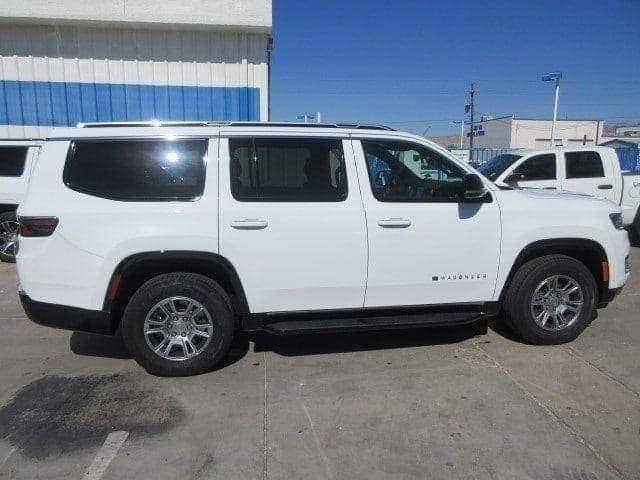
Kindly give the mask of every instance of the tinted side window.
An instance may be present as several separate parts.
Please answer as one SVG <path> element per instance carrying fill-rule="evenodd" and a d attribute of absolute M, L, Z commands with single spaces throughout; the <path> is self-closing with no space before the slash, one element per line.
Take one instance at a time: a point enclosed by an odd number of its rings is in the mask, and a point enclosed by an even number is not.
<path fill-rule="evenodd" d="M 0 176 L 5 177 L 19 177 L 23 174 L 28 151 L 28 147 L 0 147 Z"/>
<path fill-rule="evenodd" d="M 80 140 L 73 143 L 68 155 L 63 176 L 65 184 L 71 189 L 91 195 L 110 199 L 126 201 L 186 201 L 193 200 L 201 196 L 204 190 L 205 170 L 204 158 L 207 144 L 206 140 Z"/>
<path fill-rule="evenodd" d="M 605 176 L 602 161 L 600 156 L 597 152 L 589 151 L 581 151 L 577 152 L 569 152 L 565 153 L 566 165 L 566 178 L 599 178 Z"/>
<path fill-rule="evenodd" d="M 464 187 L 464 172 L 454 164 L 439 154 L 419 145 L 404 142 L 375 140 L 363 140 L 362 144 L 367 164 L 372 191 L 377 200 L 387 202 L 458 202 Z"/>
<path fill-rule="evenodd" d="M 553 154 L 546 154 L 532 157 L 526 160 L 514 170 L 514 174 L 519 177 L 517 180 L 527 181 L 538 180 L 556 180 L 556 156 Z"/>
<path fill-rule="evenodd" d="M 345 200 L 347 196 L 347 181 L 341 140 L 334 139 L 284 138 L 230 138 L 231 170 L 231 190 L 235 199 L 241 201 L 285 202 L 336 202 Z"/>

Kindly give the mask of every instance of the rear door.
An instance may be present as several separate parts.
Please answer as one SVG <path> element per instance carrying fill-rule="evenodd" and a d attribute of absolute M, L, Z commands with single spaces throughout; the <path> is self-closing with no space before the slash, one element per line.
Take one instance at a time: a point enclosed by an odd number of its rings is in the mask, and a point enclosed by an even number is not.
<path fill-rule="evenodd" d="M 347 140 L 332 137 L 235 135 L 223 133 L 220 146 L 220 251 L 235 267 L 243 284 L 251 312 L 267 312 L 356 308 L 363 306 L 367 263 L 366 227 L 351 148 Z"/>
<path fill-rule="evenodd" d="M 532 156 L 518 162 L 513 166 L 511 171 L 507 176 L 505 183 L 512 183 L 524 188 L 533 188 L 556 189 L 560 189 L 560 182 L 558 176 L 558 159 L 556 153 L 545 153 Z"/>
<path fill-rule="evenodd" d="M 612 166 L 609 162 L 604 161 L 599 152 L 587 150 L 579 150 L 577 151 L 567 151 L 564 155 L 564 177 L 562 181 L 562 189 L 569 191 L 586 194 L 597 197 L 611 200 L 615 202 L 619 202 L 620 194 L 616 184 L 619 183 L 615 177 Z"/>

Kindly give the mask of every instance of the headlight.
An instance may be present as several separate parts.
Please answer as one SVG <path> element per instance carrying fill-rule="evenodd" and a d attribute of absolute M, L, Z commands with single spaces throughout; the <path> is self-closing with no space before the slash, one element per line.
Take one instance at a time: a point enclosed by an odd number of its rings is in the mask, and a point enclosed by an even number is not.
<path fill-rule="evenodd" d="M 619 230 L 623 230 L 624 229 L 622 215 L 621 213 L 612 213 L 609 215 L 611 220 L 614 227 Z"/>

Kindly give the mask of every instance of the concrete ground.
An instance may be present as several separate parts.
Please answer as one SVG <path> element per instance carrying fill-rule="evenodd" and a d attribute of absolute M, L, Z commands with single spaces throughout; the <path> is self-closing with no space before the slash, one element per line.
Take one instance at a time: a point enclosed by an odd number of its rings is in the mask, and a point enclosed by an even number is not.
<path fill-rule="evenodd" d="M 426 479 L 587 479 L 640 478 L 640 280 L 635 274 L 623 292 L 573 344 L 553 347 L 528 346 L 497 332 L 471 338 L 464 329 L 447 329 L 286 339 L 261 338 L 253 342 L 238 342 L 227 365 L 216 372 L 192 378 L 169 379 L 150 376 L 128 358 L 119 341 L 39 327 L 26 320 L 16 297 L 17 276 L 13 265 L 0 264 L 0 479 L 302 479 Z M 640 249 L 633 249 L 632 265 L 640 265 Z"/>

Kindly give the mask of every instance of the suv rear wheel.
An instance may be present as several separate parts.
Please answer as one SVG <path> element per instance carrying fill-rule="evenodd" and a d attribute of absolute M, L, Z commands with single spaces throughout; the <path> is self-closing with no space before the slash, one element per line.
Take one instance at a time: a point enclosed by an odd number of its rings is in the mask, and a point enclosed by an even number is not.
<path fill-rule="evenodd" d="M 571 341 L 578 337 L 594 317 L 597 293 L 596 285 L 593 275 L 584 264 L 570 257 L 562 255 L 549 255 L 529 261 L 519 269 L 512 280 L 505 299 L 506 322 L 526 341 L 533 344 L 559 344 Z"/>
<path fill-rule="evenodd" d="M 0 214 L 0 261 L 12 263 L 15 263 L 15 256 L 17 252 L 18 242 L 18 224 L 15 212 L 5 212 Z"/>
<path fill-rule="evenodd" d="M 122 331 L 125 344 L 138 363 L 150 373 L 163 376 L 185 376 L 209 371 L 225 357 L 232 342 L 234 331 L 233 312 L 228 296 L 217 283 L 205 276 L 188 273 L 171 273 L 158 276 L 146 282 L 132 297 L 124 312 L 122 323 Z"/>

